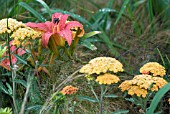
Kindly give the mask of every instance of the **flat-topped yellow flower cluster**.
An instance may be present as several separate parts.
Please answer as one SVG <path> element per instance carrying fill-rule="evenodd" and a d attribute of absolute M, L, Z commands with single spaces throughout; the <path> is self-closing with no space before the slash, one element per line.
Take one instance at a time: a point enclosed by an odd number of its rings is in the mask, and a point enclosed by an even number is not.
<path fill-rule="evenodd" d="M 109 71 L 110 71 L 114 72 L 112 73 L 123 72 L 123 66 L 119 61 L 114 58 L 108 57 L 99 57 L 95 58 L 90 61 L 89 62 L 89 63 L 84 66 L 80 69 L 80 73 L 83 73 L 91 75 L 92 74 L 96 74 L 105 73 Z"/>
<path fill-rule="evenodd" d="M 140 73 L 141 71 L 142 75 L 137 75 L 131 80 L 126 80 L 120 84 L 119 88 L 124 92 L 124 91 L 128 91 L 129 96 L 130 95 L 134 95 L 135 93 L 138 97 L 143 96 L 141 97 L 146 97 L 146 95 L 147 95 L 149 91 L 157 91 L 165 85 L 167 84 L 167 81 L 163 79 L 163 77 L 166 73 L 165 68 L 163 66 L 156 62 L 150 62 L 148 63 L 147 63 L 140 68 Z M 157 77 L 160 76 L 162 77 Z"/>
<path fill-rule="evenodd" d="M 117 83 L 121 80 L 118 78 L 118 76 L 112 74 L 106 73 L 103 75 L 99 75 L 96 80 L 96 82 L 98 82 L 100 84 L 108 84 L 109 85 L 113 83 Z"/>
<path fill-rule="evenodd" d="M 18 29 L 14 32 L 13 33 L 11 36 L 11 38 L 14 38 L 13 45 L 17 45 L 17 46 L 22 42 L 25 40 L 26 40 L 26 44 L 29 40 L 33 39 L 34 40 L 36 38 L 41 37 L 42 33 L 40 30 L 35 30 L 29 27 L 24 27 L 26 28 L 20 28 Z"/>
<path fill-rule="evenodd" d="M 0 34 L 9 33 L 11 33 L 18 29 L 18 28 L 22 27 L 26 27 L 24 23 L 20 22 L 19 23 L 16 19 L 8 18 L 8 28 L 7 25 L 7 18 L 0 20 Z"/>
<path fill-rule="evenodd" d="M 129 95 L 134 95 L 135 93 L 138 97 L 143 96 L 141 97 L 146 97 L 146 96 L 148 93 L 148 91 L 159 91 L 157 90 L 161 88 L 168 83 L 167 82 L 167 81 L 160 77 L 153 77 L 150 75 L 146 75 L 146 74 L 144 75 L 137 75 L 131 80 L 127 80 L 121 83 L 119 87 L 121 90 L 123 92 L 127 90 Z"/>
<path fill-rule="evenodd" d="M 4 19 L 0 20 L 0 34 L 9 33 L 11 37 L 12 38 L 14 39 L 13 44 L 14 45 L 20 46 L 18 45 L 22 44 L 20 43 L 24 41 L 26 42 L 30 42 L 27 40 L 34 39 L 40 37 L 41 37 L 42 33 L 42 31 L 34 29 L 31 28 L 26 26 L 24 23 L 20 22 L 19 23 L 16 19 L 8 18 L 8 21 L 7 18 Z M 7 20 L 8 22 L 8 28 L 7 25 Z"/>
<path fill-rule="evenodd" d="M 92 80 L 95 79 L 96 76 L 92 77 L 92 75 L 96 74 L 98 75 L 95 81 L 99 83 L 100 84 L 106 84 L 110 85 L 108 84 L 118 83 L 118 81 L 120 81 L 119 77 L 115 75 L 111 74 L 112 73 L 123 72 L 123 66 L 119 61 L 114 58 L 108 57 L 98 57 L 91 60 L 91 61 L 80 69 L 80 73 L 83 73 L 87 75 L 85 76 L 88 80 Z"/>
<path fill-rule="evenodd" d="M 165 68 L 163 66 L 156 62 L 151 62 L 147 63 L 140 68 L 140 73 L 145 74 L 150 74 L 150 73 L 154 76 L 159 76 L 163 77 L 166 73 Z"/>

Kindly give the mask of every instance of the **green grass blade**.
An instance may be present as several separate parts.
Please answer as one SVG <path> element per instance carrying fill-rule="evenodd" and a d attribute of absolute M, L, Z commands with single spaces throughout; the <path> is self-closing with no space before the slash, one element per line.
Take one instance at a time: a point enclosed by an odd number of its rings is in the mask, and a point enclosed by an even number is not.
<path fill-rule="evenodd" d="M 95 103 L 98 102 L 96 99 L 86 96 L 78 96 L 78 99 L 87 101 Z"/>
<path fill-rule="evenodd" d="M 25 61 L 22 57 L 17 55 L 18 54 L 14 54 L 15 57 L 22 63 L 26 65 L 27 65 L 27 61 Z"/>
<path fill-rule="evenodd" d="M 44 7 L 50 16 L 51 18 L 52 14 L 52 13 L 48 5 L 42 0 L 35 0 L 38 2 Z"/>
<path fill-rule="evenodd" d="M 24 2 L 20 2 L 19 5 L 23 7 L 32 13 L 39 21 L 44 22 L 45 22 L 45 18 L 35 10 L 27 4 Z"/>
<path fill-rule="evenodd" d="M 147 1 L 149 2 L 148 5 L 149 14 L 149 18 L 151 26 L 151 32 L 154 32 L 153 23 L 154 19 L 153 21 L 154 17 L 153 12 L 152 1 L 152 0 Z"/>
<path fill-rule="evenodd" d="M 154 111 L 158 105 L 159 102 L 164 95 L 164 94 L 170 90 L 170 83 L 167 84 L 158 91 L 152 101 L 148 111 L 147 110 L 146 114 L 154 114 Z"/>
<path fill-rule="evenodd" d="M 111 113 L 112 114 L 125 114 L 129 113 L 129 110 L 119 109 L 121 110 L 117 110 Z"/>
<path fill-rule="evenodd" d="M 83 40 L 81 43 L 82 45 L 91 50 L 96 50 L 97 48 L 97 47 L 87 40 Z"/>
<path fill-rule="evenodd" d="M 164 66 L 165 68 L 165 62 L 161 53 L 159 49 L 157 47 L 157 50 L 160 56 Z"/>
<path fill-rule="evenodd" d="M 85 39 L 93 36 L 97 34 L 101 34 L 101 31 L 93 31 L 91 32 L 83 34 L 85 35 L 81 38 Z"/>
<path fill-rule="evenodd" d="M 119 13 L 117 18 L 114 24 L 115 26 L 117 24 L 125 10 L 127 5 L 128 4 L 130 0 L 124 0 L 124 2 L 121 8 L 120 13 Z"/>
<path fill-rule="evenodd" d="M 53 12 L 51 13 L 60 12 L 64 14 L 68 14 L 73 18 L 85 24 L 86 24 L 91 27 L 92 26 L 91 23 L 89 23 L 86 19 L 79 15 L 66 11 L 59 9 L 55 9 L 51 10 Z"/>
<path fill-rule="evenodd" d="M 102 39 L 107 45 L 111 51 L 115 56 L 120 56 L 120 54 L 113 46 L 113 44 L 110 40 L 108 36 L 107 36 L 105 32 L 102 32 L 102 34 L 100 36 Z M 104 29 L 100 28 L 101 31 L 104 31 L 102 30 Z"/>

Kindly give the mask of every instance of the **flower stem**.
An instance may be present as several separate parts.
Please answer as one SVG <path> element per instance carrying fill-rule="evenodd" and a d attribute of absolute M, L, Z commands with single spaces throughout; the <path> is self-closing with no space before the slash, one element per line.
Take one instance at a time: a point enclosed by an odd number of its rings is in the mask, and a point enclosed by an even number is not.
<path fill-rule="evenodd" d="M 101 91 L 100 100 L 99 105 L 100 103 L 100 110 L 99 114 L 103 114 L 103 97 L 105 93 L 103 86 L 101 84 L 100 88 L 101 86 Z"/>
<path fill-rule="evenodd" d="M 16 90 L 15 83 L 16 73 L 16 69 L 12 69 L 12 88 L 13 86 L 12 94 L 12 98 L 15 110 L 16 114 L 18 114 L 18 110 L 15 99 L 16 99 Z"/>
<path fill-rule="evenodd" d="M 90 85 L 90 88 L 95 97 L 98 102 L 100 102 L 98 97 L 95 92 L 92 85 Z"/>

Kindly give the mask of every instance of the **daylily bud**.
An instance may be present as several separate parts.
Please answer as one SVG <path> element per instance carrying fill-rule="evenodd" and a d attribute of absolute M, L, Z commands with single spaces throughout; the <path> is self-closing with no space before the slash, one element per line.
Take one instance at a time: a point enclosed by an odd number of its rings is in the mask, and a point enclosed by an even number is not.
<path fill-rule="evenodd" d="M 61 46 L 61 47 L 65 46 L 65 39 L 60 36 L 56 34 L 55 34 L 51 37 L 54 39 L 55 43 L 57 46 Z"/>

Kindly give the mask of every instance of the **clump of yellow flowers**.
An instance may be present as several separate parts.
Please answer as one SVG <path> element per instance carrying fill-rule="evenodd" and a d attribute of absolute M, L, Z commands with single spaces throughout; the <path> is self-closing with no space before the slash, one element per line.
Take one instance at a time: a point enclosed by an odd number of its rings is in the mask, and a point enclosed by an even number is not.
<path fill-rule="evenodd" d="M 150 73 L 154 76 L 159 76 L 163 77 L 166 73 L 165 68 L 163 66 L 156 62 L 151 62 L 144 64 L 140 69 L 140 73 L 145 74 L 150 74 Z"/>
<path fill-rule="evenodd" d="M 81 73 L 90 74 L 88 75 L 92 74 L 96 74 L 105 73 L 108 71 L 112 71 L 113 73 L 122 72 L 123 70 L 123 66 L 119 61 L 114 58 L 108 57 L 99 57 L 95 58 L 90 61 L 89 62 L 89 63 L 82 67 L 80 70 Z"/>
<path fill-rule="evenodd" d="M 11 38 L 15 39 L 13 41 L 13 45 L 19 46 L 24 40 L 26 44 L 28 42 L 29 42 L 30 39 L 34 39 L 40 37 L 42 34 L 42 32 L 37 30 L 31 29 L 33 28 L 28 27 L 23 23 L 16 20 L 17 19 L 8 18 L 8 19 L 6 18 L 1 20 L 0 21 L 0 34 L 9 33 Z"/>
<path fill-rule="evenodd" d="M 95 81 L 99 83 L 100 84 L 108 84 L 117 83 L 120 79 L 115 75 L 110 73 L 124 72 L 123 71 L 123 66 L 119 61 L 114 58 L 108 57 L 99 57 L 95 58 L 89 61 L 89 63 L 84 66 L 80 69 L 80 73 L 82 73 L 86 74 L 86 78 L 90 80 L 94 79 L 96 78 L 92 78 L 92 74 L 93 75 L 97 74 L 97 77 Z"/>
<path fill-rule="evenodd" d="M 21 42 L 23 42 L 24 44 L 29 42 L 29 40 L 32 40 L 30 39 L 34 40 L 36 38 L 40 37 L 42 34 L 42 32 L 37 30 L 35 30 L 29 27 L 24 27 L 26 28 L 20 28 L 18 29 L 14 32 L 13 33 L 11 36 L 11 38 L 14 38 L 13 45 L 18 45 L 16 46 L 20 45 Z M 27 40 L 25 43 L 24 42 L 22 41 Z"/>
<path fill-rule="evenodd" d="M 136 75 L 132 80 L 127 80 L 121 83 L 119 87 L 120 88 L 122 92 L 127 91 L 128 91 L 128 94 L 131 95 L 135 95 L 135 94 L 139 97 L 141 96 L 145 98 L 149 91 L 159 91 L 157 90 L 161 88 L 168 83 L 167 82 L 167 81 L 160 77 L 154 77 L 150 75 L 144 74 L 140 75 Z"/>
<path fill-rule="evenodd" d="M 99 75 L 96 80 L 96 82 L 99 82 L 99 84 L 109 84 L 107 85 L 114 83 L 119 83 L 117 82 L 121 80 L 115 75 L 107 73 L 106 73 L 102 75 Z"/>
<path fill-rule="evenodd" d="M 19 23 L 16 19 L 8 18 L 8 21 L 7 18 L 4 19 L 0 20 L 0 34 L 9 33 L 11 33 L 18 29 L 18 28 L 22 27 L 26 27 L 24 23 L 20 22 Z M 7 25 L 7 20 L 8 22 L 8 28 Z"/>

